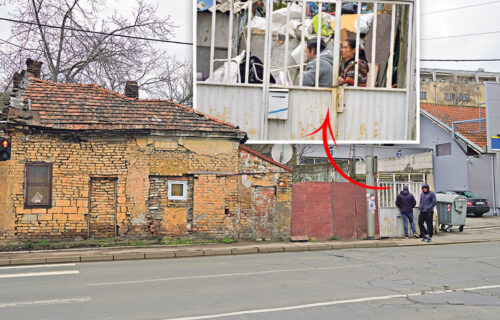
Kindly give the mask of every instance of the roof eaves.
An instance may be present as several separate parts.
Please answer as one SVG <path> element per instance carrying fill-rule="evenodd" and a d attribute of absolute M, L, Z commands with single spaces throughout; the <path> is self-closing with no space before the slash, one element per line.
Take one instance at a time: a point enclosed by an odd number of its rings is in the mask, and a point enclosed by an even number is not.
<path fill-rule="evenodd" d="M 423 109 L 421 109 L 421 113 L 425 116 L 432 121 L 436 122 L 439 126 L 446 130 L 451 134 L 452 134 L 452 128 L 444 122 L 430 113 Z M 457 131 L 455 131 L 455 135 L 459 138 L 464 142 L 477 151 L 477 152 L 482 153 L 484 152 L 484 149 L 479 146 L 466 137 L 464 135 Z"/>
<path fill-rule="evenodd" d="M 262 159 L 286 170 L 290 172 L 293 172 L 293 169 L 290 168 L 269 158 L 262 154 L 242 144 L 240 144 L 240 149 L 242 149 Z"/>

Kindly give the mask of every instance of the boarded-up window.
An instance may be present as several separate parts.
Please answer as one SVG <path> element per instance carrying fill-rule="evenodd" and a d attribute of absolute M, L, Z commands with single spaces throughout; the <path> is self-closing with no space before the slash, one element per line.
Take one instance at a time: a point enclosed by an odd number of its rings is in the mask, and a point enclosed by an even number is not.
<path fill-rule="evenodd" d="M 51 208 L 52 178 L 52 164 L 44 163 L 27 163 L 25 167 L 25 199 L 24 203 L 26 208 Z"/>
<path fill-rule="evenodd" d="M 441 156 L 451 155 L 451 143 L 446 143 L 442 144 L 437 144 L 436 147 L 436 154 L 438 157 Z"/>

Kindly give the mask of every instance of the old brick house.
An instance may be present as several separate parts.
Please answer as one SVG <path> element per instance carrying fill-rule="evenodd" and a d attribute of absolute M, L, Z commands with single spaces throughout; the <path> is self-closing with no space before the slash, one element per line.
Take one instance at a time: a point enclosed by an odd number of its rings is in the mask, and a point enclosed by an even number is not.
<path fill-rule="evenodd" d="M 190 235 L 211 238 L 233 237 L 246 238 L 289 239 L 291 208 L 291 170 L 265 157 L 242 144 L 246 139 L 246 134 L 233 125 L 211 118 L 194 110 L 168 101 L 139 99 L 137 84 L 129 81 L 124 96 L 93 84 L 77 84 L 53 83 L 38 79 L 41 63 L 29 61 L 27 72 L 15 75 L 11 99 L 2 112 L 2 135 L 12 139 L 12 159 L 0 163 L 0 240 L 97 238 L 119 236 L 133 237 L 178 236 Z"/>

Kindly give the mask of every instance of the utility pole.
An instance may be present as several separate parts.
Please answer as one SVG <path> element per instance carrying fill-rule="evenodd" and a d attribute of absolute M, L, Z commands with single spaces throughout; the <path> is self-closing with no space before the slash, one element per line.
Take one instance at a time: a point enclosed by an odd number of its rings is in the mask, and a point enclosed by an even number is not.
<path fill-rule="evenodd" d="M 367 195 L 366 193 L 367 203 L 367 240 L 375 240 L 375 209 L 376 211 L 375 197 L 373 189 L 367 189 Z M 375 186 L 374 177 L 374 168 L 373 145 L 366 145 L 366 184 L 370 186 Z"/>

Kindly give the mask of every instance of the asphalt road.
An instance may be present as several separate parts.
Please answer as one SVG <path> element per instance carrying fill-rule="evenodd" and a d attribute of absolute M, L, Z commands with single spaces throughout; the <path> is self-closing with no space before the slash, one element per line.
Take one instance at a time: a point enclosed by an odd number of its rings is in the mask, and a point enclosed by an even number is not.
<path fill-rule="evenodd" d="M 245 319 L 500 319 L 500 244 L 496 242 L 473 244 L 361 249 L 194 258 L 29 266 L 7 267 L 0 268 L 0 319 Z"/>

